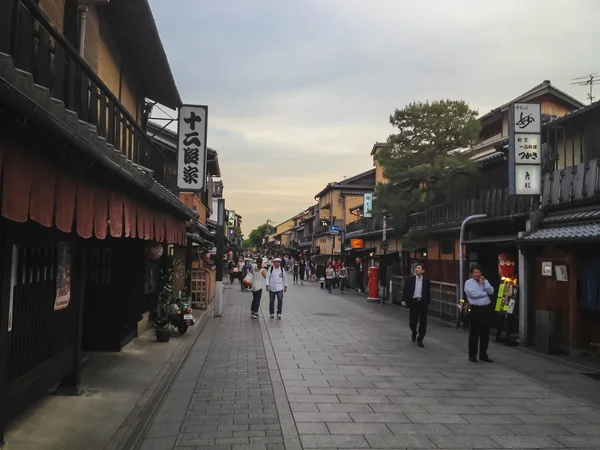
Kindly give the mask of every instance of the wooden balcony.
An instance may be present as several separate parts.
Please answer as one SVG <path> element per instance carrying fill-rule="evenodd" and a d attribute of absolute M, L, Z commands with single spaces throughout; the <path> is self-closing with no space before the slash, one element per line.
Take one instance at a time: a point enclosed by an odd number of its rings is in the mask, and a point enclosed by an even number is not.
<path fill-rule="evenodd" d="M 479 198 L 463 200 L 441 205 L 433 206 L 422 212 L 411 214 L 409 221 L 409 228 L 413 230 L 436 227 L 457 226 L 468 216 L 476 214 L 487 214 L 488 218 L 506 218 L 526 214 L 539 208 L 540 196 L 508 196 L 508 188 L 481 191 Z"/>
<path fill-rule="evenodd" d="M 580 202 L 598 197 L 600 193 L 600 168 L 597 160 L 593 160 L 588 162 L 558 170 L 545 174 L 542 183 L 542 205 L 550 207 L 550 206 L 565 205 Z"/>
<path fill-rule="evenodd" d="M 299 244 L 303 244 L 312 243 L 313 237 L 311 236 L 305 236 L 300 238 L 299 239 Z"/>
<path fill-rule="evenodd" d="M 52 27 L 34 0 L 0 0 L 0 52 L 10 55 L 16 68 L 31 74 L 35 84 L 48 89 L 52 97 L 63 102 L 67 109 L 76 113 L 79 119 L 96 127 L 98 135 L 111 144 L 132 162 L 153 170 L 158 181 L 164 183 L 164 161 L 141 127 L 65 37 Z"/>

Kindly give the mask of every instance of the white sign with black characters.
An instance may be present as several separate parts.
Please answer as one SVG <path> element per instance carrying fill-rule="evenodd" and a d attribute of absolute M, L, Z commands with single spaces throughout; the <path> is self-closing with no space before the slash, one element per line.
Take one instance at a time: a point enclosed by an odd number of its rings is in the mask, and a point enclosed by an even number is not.
<path fill-rule="evenodd" d="M 541 133 L 541 112 L 539 104 L 535 104 L 515 103 L 514 108 L 515 132 L 520 133 Z"/>
<path fill-rule="evenodd" d="M 510 195 L 541 195 L 541 167 L 541 109 L 540 104 L 515 103 L 510 112 L 510 132 L 509 171 Z"/>
<path fill-rule="evenodd" d="M 207 106 L 201 105 L 184 105 L 179 109 L 178 132 L 178 152 L 177 185 L 179 189 L 186 191 L 203 191 L 206 181 L 206 152 L 207 148 L 206 144 L 207 128 Z"/>
<path fill-rule="evenodd" d="M 523 164 L 521 165 L 516 165 L 515 169 L 516 189 L 516 195 L 538 195 L 541 191 L 541 165 L 529 165 Z"/>

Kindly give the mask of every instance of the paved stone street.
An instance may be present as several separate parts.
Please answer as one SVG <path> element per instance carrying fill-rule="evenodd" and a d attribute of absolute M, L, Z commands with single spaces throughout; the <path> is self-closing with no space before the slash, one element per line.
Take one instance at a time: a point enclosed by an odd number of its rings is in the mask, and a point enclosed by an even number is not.
<path fill-rule="evenodd" d="M 577 370 L 518 350 L 492 344 L 489 353 L 497 362 L 474 364 L 467 361 L 465 332 L 431 322 L 423 350 L 411 342 L 405 310 L 366 303 L 363 297 L 352 294 L 328 294 L 311 283 L 304 286 L 292 286 L 284 301 L 283 320 L 269 319 L 267 295 L 263 295 L 261 320 L 252 320 L 249 313 L 250 295 L 233 288 L 223 318 L 209 321 L 149 426 L 141 443 L 143 449 L 288 449 L 349 448 L 425 449 L 444 448 L 471 449 L 514 448 L 600 448 L 600 382 L 583 375 Z"/>

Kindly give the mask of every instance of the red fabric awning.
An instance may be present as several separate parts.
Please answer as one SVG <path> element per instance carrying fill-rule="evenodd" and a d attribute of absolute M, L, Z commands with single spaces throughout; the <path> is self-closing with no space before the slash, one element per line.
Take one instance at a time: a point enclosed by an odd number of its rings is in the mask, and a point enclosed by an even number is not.
<path fill-rule="evenodd" d="M 0 172 L 2 187 L 2 216 L 16 222 L 25 222 L 30 219 L 47 227 L 55 225 L 62 232 L 71 233 L 75 221 L 77 234 L 82 237 L 104 239 L 109 235 L 115 238 L 126 237 L 143 239 L 182 245 L 186 244 L 185 221 L 134 200 L 126 194 L 93 184 L 88 180 L 80 178 L 33 155 L 14 142 L 0 138 Z"/>

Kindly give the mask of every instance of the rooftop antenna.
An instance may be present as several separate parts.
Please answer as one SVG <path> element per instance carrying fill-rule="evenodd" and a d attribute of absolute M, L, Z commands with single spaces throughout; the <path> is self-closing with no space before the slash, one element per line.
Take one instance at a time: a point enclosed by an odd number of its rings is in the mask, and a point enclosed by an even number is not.
<path fill-rule="evenodd" d="M 595 97 L 593 95 L 593 85 L 598 83 L 600 81 L 600 77 L 598 73 L 593 73 L 588 75 L 572 79 L 572 85 L 581 86 L 589 86 L 589 92 L 586 97 L 589 99 L 590 103 L 593 103 Z"/>

